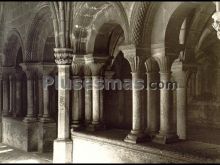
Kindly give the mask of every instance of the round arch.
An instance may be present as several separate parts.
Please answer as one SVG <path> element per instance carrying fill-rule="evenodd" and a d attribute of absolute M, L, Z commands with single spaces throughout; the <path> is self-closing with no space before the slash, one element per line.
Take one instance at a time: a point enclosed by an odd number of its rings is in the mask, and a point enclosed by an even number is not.
<path fill-rule="evenodd" d="M 16 66 L 17 58 L 18 58 L 17 55 L 19 51 L 19 49 L 22 53 L 24 49 L 23 43 L 21 37 L 19 33 L 16 29 L 13 29 L 9 31 L 7 35 L 8 36 L 5 42 L 3 50 L 2 65 L 5 66 Z M 23 59 L 23 57 L 18 57 L 21 58 Z M 19 54 L 22 55 L 22 54 L 23 53 Z"/>
<path fill-rule="evenodd" d="M 76 51 L 81 52 L 83 52 L 78 49 L 85 49 L 83 53 L 93 52 L 93 47 L 95 39 L 102 26 L 107 23 L 119 24 L 122 28 L 124 32 L 125 36 L 125 42 L 128 42 L 129 38 L 129 25 L 128 21 L 127 16 L 121 3 L 119 2 L 102 2 L 92 3 L 86 2 L 82 2 L 77 6 L 78 10 L 74 11 L 77 13 L 74 18 L 75 21 L 73 27 L 73 37 L 75 37 L 76 43 L 74 44 L 76 47 Z M 90 14 L 85 14 L 88 13 Z"/>
<path fill-rule="evenodd" d="M 53 24 L 52 22 L 50 8 L 48 3 L 40 3 L 37 7 L 36 5 L 31 23 L 28 28 L 27 38 L 26 39 L 25 46 L 26 50 L 25 55 L 25 61 L 42 61 L 43 59 L 43 53 L 45 44 L 48 36 L 52 34 L 53 30 Z M 46 27 L 48 28 L 43 28 Z"/>

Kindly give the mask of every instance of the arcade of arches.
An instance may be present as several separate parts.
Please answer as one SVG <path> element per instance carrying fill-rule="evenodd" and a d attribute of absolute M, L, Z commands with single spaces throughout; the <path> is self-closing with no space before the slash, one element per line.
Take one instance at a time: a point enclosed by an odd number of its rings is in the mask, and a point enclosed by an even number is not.
<path fill-rule="evenodd" d="M 220 160 L 220 71 L 220 41 L 217 36 L 218 26 L 214 26 L 212 17 L 216 10 L 216 4 L 211 2 L 54 2 L 0 2 L 0 81 L 0 137 L 2 143 L 28 152 L 53 153 L 53 162 L 128 162 L 215 162 Z M 144 81 L 144 85 L 149 87 L 151 82 L 162 83 L 176 82 L 178 88 L 172 89 L 163 88 L 157 89 L 137 90 L 133 84 L 129 89 L 97 89 L 94 84 L 98 80 L 106 79 L 121 81 L 130 79 L 133 83 L 140 79 Z M 91 90 L 84 88 L 78 90 L 70 88 L 63 88 L 61 85 L 78 79 L 91 82 Z"/>

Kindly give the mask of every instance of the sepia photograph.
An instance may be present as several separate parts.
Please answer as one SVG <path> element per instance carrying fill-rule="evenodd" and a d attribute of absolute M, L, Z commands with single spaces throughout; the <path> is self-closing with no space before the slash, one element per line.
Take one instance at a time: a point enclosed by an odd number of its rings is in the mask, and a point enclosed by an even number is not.
<path fill-rule="evenodd" d="M 54 164 L 59 163 L 72 164 L 89 163 L 121 163 L 125 164 L 173 163 L 177 164 L 182 163 L 220 163 L 220 56 L 220 12 L 220 1 L 84 1 L 0 1 L 0 163 L 13 163 L 17 164 L 36 163 Z"/>

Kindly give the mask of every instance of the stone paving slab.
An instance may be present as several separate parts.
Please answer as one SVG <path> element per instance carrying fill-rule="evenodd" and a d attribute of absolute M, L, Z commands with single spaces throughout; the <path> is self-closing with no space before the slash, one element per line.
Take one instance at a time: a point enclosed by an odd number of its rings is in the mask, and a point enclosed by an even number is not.
<path fill-rule="evenodd" d="M 14 148 L 1 143 L 0 144 L 0 163 L 52 163 L 52 153 L 48 153 L 42 154 L 30 152 L 25 152 Z"/>

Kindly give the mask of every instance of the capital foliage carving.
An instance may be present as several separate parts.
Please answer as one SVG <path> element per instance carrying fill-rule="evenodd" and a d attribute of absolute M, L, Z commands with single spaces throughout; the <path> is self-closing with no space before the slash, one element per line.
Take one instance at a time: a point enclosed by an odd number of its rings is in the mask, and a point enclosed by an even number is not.
<path fill-rule="evenodd" d="M 73 57 L 73 53 L 72 49 L 62 48 L 56 48 L 54 49 L 55 53 L 54 54 L 55 58 L 55 62 L 59 65 L 70 65 L 72 62 Z"/>
<path fill-rule="evenodd" d="M 136 73 L 140 73 L 145 61 L 146 57 L 142 55 L 137 55 L 136 51 L 136 47 L 133 45 L 127 45 L 125 46 L 121 46 L 119 47 L 123 53 L 125 58 L 127 59 L 131 67 L 132 72 L 134 73 L 138 72 Z"/>

